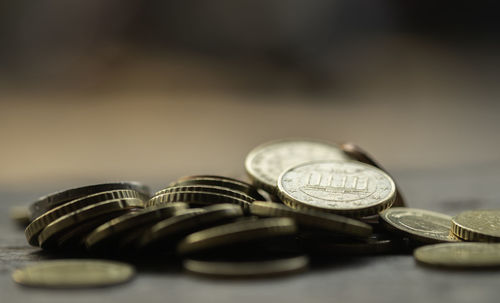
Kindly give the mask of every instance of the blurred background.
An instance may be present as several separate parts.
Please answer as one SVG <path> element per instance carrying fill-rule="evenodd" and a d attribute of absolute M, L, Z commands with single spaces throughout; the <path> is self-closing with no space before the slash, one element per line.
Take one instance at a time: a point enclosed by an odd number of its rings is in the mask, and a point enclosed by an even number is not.
<path fill-rule="evenodd" d="M 282 1 L 208 1 L 66 0 L 14 1 L 0 0 L 0 188 L 11 191 L 61 189 L 71 184 L 81 184 L 112 180 L 139 180 L 155 186 L 161 186 L 182 175 L 204 173 L 240 176 L 244 174 L 243 162 L 248 150 L 265 141 L 285 137 L 309 137 L 339 142 L 354 141 L 369 151 L 391 171 L 432 172 L 460 167 L 464 175 L 470 167 L 500 167 L 499 114 L 500 29 L 499 6 L 496 1 L 396 1 L 392 0 Z"/>

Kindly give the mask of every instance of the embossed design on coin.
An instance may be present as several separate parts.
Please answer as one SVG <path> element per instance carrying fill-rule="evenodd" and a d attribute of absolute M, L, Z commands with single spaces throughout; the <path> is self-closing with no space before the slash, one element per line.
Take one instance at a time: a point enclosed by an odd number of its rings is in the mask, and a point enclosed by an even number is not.
<path fill-rule="evenodd" d="M 453 233 L 458 237 L 470 241 L 493 242 L 500 242 L 500 210 L 476 210 L 474 211 L 468 211 L 461 213 L 452 219 L 453 225 Z"/>
<path fill-rule="evenodd" d="M 425 265 L 445 267 L 462 268 L 500 267 L 500 244 L 474 243 L 448 243 L 444 244 L 440 244 L 424 246 L 415 250 L 414 255 L 417 262 Z"/>
<path fill-rule="evenodd" d="M 294 208 L 307 207 L 317 208 L 327 211 L 349 215 L 358 216 L 372 215 L 392 205 L 395 197 L 395 186 L 393 180 L 381 170 L 366 164 L 354 161 L 318 161 L 298 165 L 283 172 L 278 181 L 279 197 L 288 205 Z"/>
<path fill-rule="evenodd" d="M 385 225 L 390 230 L 394 230 L 405 233 L 410 237 L 419 241 L 428 243 L 449 242 L 455 242 L 460 240 L 450 234 L 451 228 L 451 218 L 450 216 L 426 210 L 399 207 L 385 210 L 380 214 L 380 218 Z"/>
<path fill-rule="evenodd" d="M 256 186 L 264 189 L 272 193 L 276 193 L 277 182 L 280 175 L 285 169 L 302 163 L 319 160 L 351 160 L 337 145 L 318 141 L 308 140 L 296 140 L 290 139 L 286 140 L 273 141 L 259 146 L 252 150 L 248 155 L 245 162 L 245 167 L 248 174 Z"/>

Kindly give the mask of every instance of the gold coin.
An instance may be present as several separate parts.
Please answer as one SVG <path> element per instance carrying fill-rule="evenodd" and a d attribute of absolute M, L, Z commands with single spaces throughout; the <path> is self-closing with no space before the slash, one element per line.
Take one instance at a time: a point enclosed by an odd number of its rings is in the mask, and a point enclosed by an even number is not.
<path fill-rule="evenodd" d="M 29 225 L 31 221 L 31 216 L 30 212 L 29 207 L 23 206 L 15 206 L 10 208 L 9 213 L 10 217 L 14 222 L 20 226 L 21 226 L 25 227 Z"/>
<path fill-rule="evenodd" d="M 123 234 L 135 230 L 141 227 L 154 224 L 157 222 L 173 216 L 175 212 L 181 209 L 187 209 L 188 205 L 186 203 L 176 202 L 165 205 L 123 215 L 115 218 L 99 226 L 86 237 L 85 244 L 89 249 L 94 249 L 98 246 L 106 242 L 109 246 L 113 244 L 111 240 L 114 236 L 115 238 Z"/>
<path fill-rule="evenodd" d="M 143 199 L 143 194 L 140 193 L 134 190 L 114 190 L 112 191 L 102 192 L 77 199 L 71 201 L 58 206 L 50 210 L 33 220 L 26 228 L 25 233 L 26 238 L 31 245 L 38 246 L 38 236 L 45 227 L 52 222 L 65 215 L 87 206 L 106 201 L 120 199 Z"/>
<path fill-rule="evenodd" d="M 319 161 L 300 164 L 290 168 L 283 172 L 279 178 L 278 185 L 278 195 L 285 204 L 293 208 L 311 208 L 334 213 L 358 217 L 373 215 L 391 206 L 395 198 L 395 185 L 392 178 L 378 168 L 356 161 Z"/>
<path fill-rule="evenodd" d="M 198 185 L 206 185 L 217 186 L 230 189 L 237 191 L 242 192 L 250 196 L 256 200 L 265 200 L 264 198 L 257 190 L 254 186 L 242 181 L 235 179 L 226 177 L 209 175 L 197 175 L 195 176 L 190 176 L 181 178 L 174 182 L 169 185 L 171 187 L 175 186 Z"/>
<path fill-rule="evenodd" d="M 218 186 L 206 185 L 180 185 L 182 186 L 168 187 L 160 191 L 156 193 L 155 192 L 155 196 L 160 196 L 164 194 L 180 192 L 205 192 L 216 193 L 231 196 L 250 202 L 251 202 L 256 200 L 243 192 L 230 189 Z"/>
<path fill-rule="evenodd" d="M 231 262 L 209 261 L 187 259 L 183 261 L 183 266 L 186 271 L 199 275 L 224 278 L 233 278 L 238 277 L 245 278 L 249 278 L 290 274 L 303 271 L 308 268 L 309 260 L 307 256 L 297 256 L 297 257 L 254 262 Z"/>
<path fill-rule="evenodd" d="M 251 202 L 232 196 L 218 193 L 198 191 L 181 191 L 179 192 L 168 193 L 156 196 L 152 198 L 146 202 L 146 206 L 149 207 L 153 205 L 172 202 L 185 202 L 197 206 L 207 206 L 217 204 L 223 204 L 227 203 L 236 204 L 240 206 L 246 211 L 249 207 Z"/>
<path fill-rule="evenodd" d="M 365 223 L 349 218 L 333 214 L 318 211 L 311 209 L 292 209 L 284 205 L 276 203 L 255 201 L 250 207 L 250 210 L 252 214 L 260 216 L 275 217 L 289 217 L 295 219 L 298 225 L 302 225 L 307 227 L 311 227 L 323 230 L 327 230 L 332 232 L 361 237 L 368 236 L 372 233 L 372 227 Z"/>
<path fill-rule="evenodd" d="M 117 182 L 115 183 L 110 183 L 91 185 L 59 191 L 40 198 L 32 204 L 30 206 L 30 210 L 33 220 L 47 211 L 59 205 L 67 202 L 73 200 L 90 195 L 102 192 L 116 190 L 134 190 L 142 194 L 146 200 L 150 193 L 150 191 L 148 187 L 137 182 Z"/>
<path fill-rule="evenodd" d="M 277 194 L 277 189 L 278 179 L 280 175 L 286 168 L 307 162 L 318 160 L 349 160 L 350 158 L 342 151 L 338 145 L 330 143 L 306 139 L 283 139 L 269 142 L 256 147 L 247 156 L 245 162 L 245 168 L 254 185 L 267 191 L 272 194 Z"/>
<path fill-rule="evenodd" d="M 451 243 L 430 245 L 417 248 L 414 252 L 414 259 L 421 264 L 431 266 L 455 268 L 481 268 L 500 267 L 500 244 L 480 243 L 469 243 L 464 242 L 460 243 Z"/>
<path fill-rule="evenodd" d="M 55 248 L 55 241 L 59 235 L 67 230 L 85 222 L 103 215 L 123 211 L 123 210 L 135 208 L 143 206 L 143 201 L 139 199 L 117 199 L 97 203 L 80 209 L 63 216 L 52 222 L 45 227 L 38 237 L 38 242 L 42 248 Z"/>
<path fill-rule="evenodd" d="M 461 241 L 450 234 L 451 226 L 451 217 L 440 213 L 425 210 L 401 207 L 387 209 L 380 214 L 381 221 L 388 230 L 402 233 L 415 240 L 426 243 L 453 242 Z"/>
<path fill-rule="evenodd" d="M 16 270 L 12 274 L 12 278 L 16 283 L 33 287 L 58 288 L 83 288 L 108 286 L 123 283 L 128 281 L 134 276 L 135 272 L 134 268 L 130 265 L 124 263 L 100 260 L 91 260 L 80 259 L 76 260 L 59 260 L 38 262 Z"/>
<path fill-rule="evenodd" d="M 175 244 L 178 239 L 188 234 L 218 223 L 243 216 L 243 212 L 240 206 L 229 204 L 219 204 L 207 207 L 203 209 L 190 209 L 179 212 L 176 216 L 160 221 L 145 231 L 140 240 L 139 247 L 145 247 L 154 244 L 162 244 L 166 246 Z"/>
<path fill-rule="evenodd" d="M 452 219 L 452 230 L 455 235 L 460 238 L 467 241 L 490 242 L 500 242 L 500 210 L 475 210 L 473 211 L 467 211 L 459 214 Z"/>
<path fill-rule="evenodd" d="M 221 225 L 193 233 L 189 235 L 180 242 L 177 248 L 178 253 L 183 254 L 189 254 L 232 244 L 238 244 L 257 240 L 266 239 L 295 234 L 298 230 L 295 221 L 290 218 L 268 218 L 265 219 L 242 221 Z"/>

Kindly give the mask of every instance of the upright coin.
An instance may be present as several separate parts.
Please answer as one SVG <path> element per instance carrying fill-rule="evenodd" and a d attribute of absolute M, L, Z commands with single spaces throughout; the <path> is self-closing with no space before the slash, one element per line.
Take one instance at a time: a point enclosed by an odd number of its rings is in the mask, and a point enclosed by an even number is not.
<path fill-rule="evenodd" d="M 284 203 L 293 208 L 312 208 L 324 211 L 358 217 L 373 215 L 391 206 L 395 198 L 395 185 L 392 178 L 378 168 L 356 161 L 318 161 L 301 164 L 290 168 L 281 174 L 278 183 L 278 195 Z"/>
<path fill-rule="evenodd" d="M 468 211 L 461 213 L 452 219 L 453 226 L 452 227 L 453 233 L 458 237 L 467 241 L 492 242 L 500 242 L 500 210 L 476 210 L 472 211 Z"/>
<path fill-rule="evenodd" d="M 337 145 L 329 143 L 311 140 L 295 139 L 288 139 L 269 142 L 254 148 L 247 156 L 245 162 L 245 166 L 247 173 L 252 181 L 256 186 L 265 190 L 272 194 L 276 194 L 278 178 L 283 171 L 289 167 L 303 163 L 318 160 L 348 160 L 350 159 Z"/>
<path fill-rule="evenodd" d="M 439 267 L 458 268 L 483 268 L 500 267 L 500 244 L 478 243 L 469 243 L 464 242 L 460 243 L 451 243 L 430 245 L 421 247 L 414 251 L 414 257 L 420 264 Z"/>
<path fill-rule="evenodd" d="M 455 242 L 460 241 L 451 234 L 451 217 L 440 213 L 425 210 L 400 207 L 387 209 L 380 214 L 381 221 L 388 230 L 391 231 L 404 234 L 415 240 L 426 243 Z"/>
<path fill-rule="evenodd" d="M 255 262 L 228 262 L 212 261 L 194 260 L 188 259 L 183 261 L 183 267 L 189 272 L 199 275 L 223 278 L 250 278 L 290 274 L 303 271 L 308 268 L 309 260 L 307 256 L 298 256 L 296 257 L 288 258 Z"/>
<path fill-rule="evenodd" d="M 60 260 L 39 262 L 14 271 L 12 274 L 12 278 L 16 283 L 33 287 L 58 288 L 84 288 L 108 286 L 123 283 L 129 280 L 134 276 L 135 272 L 134 268 L 130 265 L 124 263 L 108 261 L 79 259 L 77 260 Z"/>

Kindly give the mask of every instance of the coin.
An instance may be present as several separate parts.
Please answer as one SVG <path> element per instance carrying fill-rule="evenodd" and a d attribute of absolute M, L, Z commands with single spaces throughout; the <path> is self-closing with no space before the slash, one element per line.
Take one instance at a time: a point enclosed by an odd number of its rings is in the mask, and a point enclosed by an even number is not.
<path fill-rule="evenodd" d="M 169 185 L 171 187 L 175 186 L 198 185 L 209 185 L 222 187 L 245 193 L 251 197 L 255 200 L 265 200 L 264 198 L 257 190 L 254 186 L 242 181 L 235 179 L 227 177 L 218 176 L 210 175 L 198 175 L 194 176 L 190 176 L 181 178 L 174 182 Z"/>
<path fill-rule="evenodd" d="M 277 194 L 277 185 L 278 179 L 281 173 L 290 166 L 294 166 L 302 163 L 317 160 L 349 160 L 350 158 L 335 144 L 306 139 L 287 139 L 283 140 L 272 141 L 258 146 L 251 151 L 246 158 L 245 163 L 245 168 L 254 185 L 267 191 L 272 194 Z"/>
<path fill-rule="evenodd" d="M 311 208 L 334 213 L 358 217 L 373 215 L 391 206 L 395 197 L 395 184 L 389 176 L 378 168 L 356 161 L 319 161 L 300 164 L 290 168 L 283 172 L 279 178 L 278 185 L 278 195 L 285 204 L 293 208 Z"/>
<path fill-rule="evenodd" d="M 10 208 L 9 213 L 11 220 L 13 220 L 16 224 L 20 226 L 25 227 L 30 224 L 31 220 L 31 216 L 29 208 L 25 206 L 15 206 Z"/>
<path fill-rule="evenodd" d="M 297 232 L 297 227 L 295 221 L 289 218 L 267 218 L 256 220 L 242 221 L 221 225 L 196 232 L 189 235 L 181 241 L 177 247 L 177 252 L 181 254 L 187 254 L 198 253 L 210 249 L 259 240 L 283 236 L 292 235 Z"/>
<path fill-rule="evenodd" d="M 86 196 L 101 192 L 122 189 L 129 189 L 137 191 L 145 196 L 149 196 L 150 192 L 148 187 L 137 182 L 119 182 L 115 183 L 110 183 L 91 185 L 59 191 L 40 198 L 30 205 L 31 219 L 34 219 L 51 209 L 66 202 Z"/>
<path fill-rule="evenodd" d="M 264 202 L 254 201 L 250 207 L 250 210 L 252 214 L 260 216 L 279 217 L 289 217 L 295 219 L 298 225 L 302 225 L 307 227 L 311 227 L 338 233 L 360 237 L 369 236 L 372 232 L 372 227 L 369 225 L 357 220 L 333 214 L 318 211 L 311 209 L 293 209 L 281 204 L 270 202 Z"/>
<path fill-rule="evenodd" d="M 203 209 L 189 209 L 182 212 L 173 217 L 160 221 L 145 231 L 139 242 L 139 247 L 144 247 L 156 244 L 167 246 L 175 245 L 179 239 L 188 234 L 213 225 L 243 216 L 243 212 L 240 206 L 229 204 L 220 204 L 207 207 Z"/>
<path fill-rule="evenodd" d="M 139 199 L 117 199 L 97 203 L 80 209 L 63 216 L 52 222 L 45 227 L 38 237 L 38 243 L 43 249 L 54 248 L 57 237 L 70 228 L 75 227 L 84 222 L 98 217 L 103 215 L 122 211 L 126 209 L 130 209 L 143 206 L 143 201 Z"/>
<path fill-rule="evenodd" d="M 108 286 L 123 283 L 128 281 L 135 275 L 135 270 L 131 265 L 119 262 L 99 260 L 91 260 L 79 259 L 77 260 L 58 260 L 38 262 L 16 270 L 12 274 L 12 278 L 16 283 L 33 287 L 58 288 L 83 288 Z"/>
<path fill-rule="evenodd" d="M 452 242 L 460 241 L 455 237 L 450 235 L 451 225 L 451 217 L 447 215 L 425 210 L 401 207 L 396 208 L 390 208 L 380 213 L 380 217 L 381 221 L 388 231 L 390 231 L 402 233 L 417 241 L 427 243 Z"/>
<path fill-rule="evenodd" d="M 309 260 L 307 256 L 299 256 L 295 257 L 255 262 L 229 262 L 211 261 L 187 259 L 183 261 L 183 266 L 185 270 L 191 273 L 212 277 L 229 278 L 234 278 L 238 277 L 243 278 L 250 278 L 288 274 L 304 271 L 308 268 Z"/>
<path fill-rule="evenodd" d="M 364 150 L 360 147 L 353 143 L 348 142 L 341 144 L 341 149 L 348 155 L 352 158 L 358 161 L 377 167 L 385 172 L 390 175 L 382 166 L 378 163 Z M 405 199 L 401 193 L 400 187 L 396 183 L 396 195 L 393 207 L 405 207 L 406 205 Z"/>
<path fill-rule="evenodd" d="M 121 199 L 142 199 L 144 195 L 134 190 L 112 190 L 114 191 L 101 192 L 76 199 L 58 206 L 41 215 L 32 221 L 26 228 L 25 233 L 26 238 L 31 245 L 38 246 L 38 236 L 45 227 L 52 222 L 65 215 L 87 206 L 110 200 Z"/>
<path fill-rule="evenodd" d="M 200 206 L 204 206 L 223 203 L 227 203 L 236 204 L 240 206 L 246 211 L 249 207 L 251 202 L 232 196 L 218 193 L 198 191 L 182 191 L 178 192 L 168 193 L 156 196 L 152 198 L 146 202 L 146 207 L 158 204 L 172 202 L 185 202 L 191 205 Z"/>
<path fill-rule="evenodd" d="M 218 186 L 206 185 L 181 185 L 183 186 L 168 187 L 156 193 L 153 198 L 159 196 L 170 193 L 183 192 L 208 192 L 221 194 L 230 196 L 250 202 L 254 201 L 256 200 L 243 192 L 238 191 Z"/>
<path fill-rule="evenodd" d="M 112 238 L 116 238 L 126 233 L 131 232 L 146 225 L 152 225 L 159 221 L 170 217 L 174 215 L 176 211 L 188 208 L 186 203 L 177 202 L 161 206 L 123 215 L 113 219 L 99 226 L 91 233 L 86 237 L 85 242 L 87 248 L 96 250 L 100 246 L 106 245 L 107 246 L 113 246 L 114 242 Z"/>
<path fill-rule="evenodd" d="M 460 243 L 451 243 L 430 245 L 417 248 L 414 252 L 414 258 L 420 264 L 439 267 L 458 268 L 483 268 L 500 267 L 500 244 L 482 243 L 469 243 L 464 242 Z"/>
<path fill-rule="evenodd" d="M 460 238 L 468 241 L 489 242 L 500 242 L 500 210 L 475 210 L 463 212 L 452 219 L 452 230 L 455 235 Z"/>

